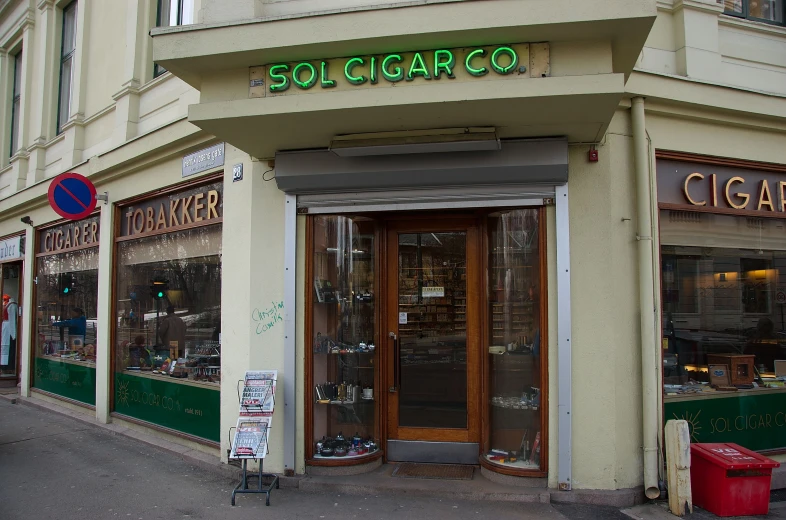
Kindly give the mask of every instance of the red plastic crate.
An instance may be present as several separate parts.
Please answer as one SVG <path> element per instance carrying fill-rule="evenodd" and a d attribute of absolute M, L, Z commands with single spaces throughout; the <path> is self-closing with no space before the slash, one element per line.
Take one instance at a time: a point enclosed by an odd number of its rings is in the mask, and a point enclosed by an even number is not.
<path fill-rule="evenodd" d="M 722 517 L 737 516 L 766 515 L 769 509 L 770 487 L 772 469 L 781 466 L 778 462 L 751 451 L 738 445 L 730 443 L 715 443 L 711 444 L 691 444 L 691 480 L 693 504 Z"/>

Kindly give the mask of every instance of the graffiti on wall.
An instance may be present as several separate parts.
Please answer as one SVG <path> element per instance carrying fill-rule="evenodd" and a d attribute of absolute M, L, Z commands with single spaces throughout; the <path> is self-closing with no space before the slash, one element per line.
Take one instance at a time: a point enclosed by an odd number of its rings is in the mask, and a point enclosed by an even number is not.
<path fill-rule="evenodd" d="M 252 313 L 252 319 L 255 324 L 256 334 L 260 335 L 272 329 L 278 324 L 283 322 L 283 317 L 284 301 L 277 301 L 279 302 L 272 301 L 270 307 L 263 309 L 255 308 Z"/>

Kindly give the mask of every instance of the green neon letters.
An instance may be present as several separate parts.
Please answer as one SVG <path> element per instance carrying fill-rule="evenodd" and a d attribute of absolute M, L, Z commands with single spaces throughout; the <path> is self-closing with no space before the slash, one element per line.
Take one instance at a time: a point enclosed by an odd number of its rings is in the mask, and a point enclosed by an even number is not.
<path fill-rule="evenodd" d="M 413 57 L 406 79 L 407 81 L 411 81 L 417 76 L 421 76 L 425 79 L 430 80 L 431 76 L 426 65 L 424 60 L 420 52 L 416 52 Z"/>
<path fill-rule="evenodd" d="M 444 72 L 449 79 L 454 79 L 453 69 L 455 65 L 455 55 L 449 50 L 436 50 L 434 53 L 434 79 L 440 79 L 440 75 Z"/>
<path fill-rule="evenodd" d="M 327 60 L 311 62 L 305 61 L 294 64 L 273 64 L 268 67 L 268 88 L 271 93 L 285 92 L 293 84 L 301 90 L 309 90 L 319 82 L 321 88 L 325 89 L 337 87 L 339 82 L 329 78 L 329 65 L 339 66 L 343 64 L 345 81 L 352 85 L 377 84 L 381 81 L 392 83 L 407 81 L 440 79 L 444 76 L 448 79 L 456 79 L 457 69 L 462 76 L 482 77 L 492 72 L 499 75 L 509 75 L 519 72 L 519 58 L 516 46 L 510 45 L 498 45 L 500 46 L 471 48 L 467 52 L 447 49 L 439 49 L 432 51 L 422 51 L 404 54 L 396 53 L 373 56 L 356 56 L 343 59 Z M 463 58 L 463 72 L 456 62 Z"/>
<path fill-rule="evenodd" d="M 322 88 L 331 88 L 336 86 L 335 80 L 329 79 L 328 74 L 328 66 L 327 62 L 323 61 L 321 63 L 321 73 L 320 78 L 321 84 L 320 82 Z"/>
<path fill-rule="evenodd" d="M 355 57 L 350 59 L 346 62 L 344 70 L 346 79 L 351 83 L 355 85 L 359 85 L 364 83 L 369 79 L 365 76 L 352 76 L 352 70 L 357 66 L 361 66 L 365 64 L 365 60 L 359 57 Z"/>
<path fill-rule="evenodd" d="M 494 50 L 491 56 L 491 65 L 493 70 L 499 74 L 505 75 L 515 71 L 518 64 L 518 55 L 511 47 L 503 46 Z M 510 64 L 506 66 L 499 65 L 499 56 L 506 53 L 510 59 Z"/>
<path fill-rule="evenodd" d="M 295 66 L 292 72 L 292 79 L 296 86 L 304 90 L 310 89 L 316 83 L 318 76 L 316 69 L 313 65 L 307 62 L 302 62 Z M 308 80 L 304 81 L 300 80 L 300 73 L 303 69 L 307 69 L 311 72 Z"/>
<path fill-rule="evenodd" d="M 472 61 L 477 57 L 482 58 L 486 56 L 486 51 L 483 49 L 476 49 L 467 54 L 465 61 L 465 67 L 468 73 L 474 76 L 478 77 L 486 75 L 489 72 L 487 68 L 484 67 L 476 68 L 472 65 Z"/>
<path fill-rule="evenodd" d="M 396 82 L 401 81 L 404 77 L 404 72 L 402 68 L 397 65 L 394 69 L 395 72 L 391 73 L 389 66 L 391 62 L 400 63 L 402 62 L 402 57 L 397 54 L 392 54 L 385 57 L 382 62 L 382 74 L 385 79 L 390 82 Z"/>
<path fill-rule="evenodd" d="M 269 88 L 271 92 L 282 92 L 287 90 L 290 85 L 290 81 L 287 76 L 277 71 L 288 72 L 290 66 L 283 64 L 270 67 L 269 72 L 271 80 L 278 81 L 281 83 L 273 84 L 271 83 Z"/>

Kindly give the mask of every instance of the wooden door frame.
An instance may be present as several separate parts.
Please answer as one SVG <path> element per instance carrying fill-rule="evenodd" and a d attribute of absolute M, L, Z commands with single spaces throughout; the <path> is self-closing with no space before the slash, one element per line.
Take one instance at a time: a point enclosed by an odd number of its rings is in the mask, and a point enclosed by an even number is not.
<path fill-rule="evenodd" d="M 480 220 L 463 215 L 453 218 L 427 219 L 423 217 L 388 219 L 385 228 L 385 250 L 383 276 L 385 282 L 384 309 L 380 339 L 384 346 L 381 350 L 385 361 L 381 376 L 380 391 L 386 396 L 386 428 L 380 432 L 386 440 L 417 440 L 426 441 L 480 443 L 481 438 L 482 356 L 482 331 L 480 310 L 481 300 L 482 233 Z M 448 231 L 465 231 L 467 235 L 466 246 L 467 270 L 466 289 L 467 295 L 466 324 L 467 346 L 467 429 L 398 427 L 398 393 L 391 393 L 388 389 L 392 386 L 395 360 L 393 356 L 392 342 L 387 333 L 395 330 L 398 336 L 398 233 L 403 232 L 443 232 Z"/>

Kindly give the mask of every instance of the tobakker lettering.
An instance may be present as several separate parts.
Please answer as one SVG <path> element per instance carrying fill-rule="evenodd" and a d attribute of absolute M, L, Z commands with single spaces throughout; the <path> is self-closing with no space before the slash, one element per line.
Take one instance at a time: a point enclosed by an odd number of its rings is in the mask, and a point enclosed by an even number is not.
<path fill-rule="evenodd" d="M 54 252 L 93 245 L 98 246 L 98 222 L 94 221 L 81 221 L 45 231 L 43 234 L 43 252 L 47 253 Z"/>
<path fill-rule="evenodd" d="M 167 213 L 167 206 L 164 202 L 158 203 L 157 210 L 153 205 L 143 209 L 129 207 L 125 214 L 126 222 L 126 236 L 165 230 L 175 227 L 211 220 L 219 218 L 218 210 L 219 194 L 217 190 L 210 190 L 206 193 L 200 193 L 170 200 Z"/>

